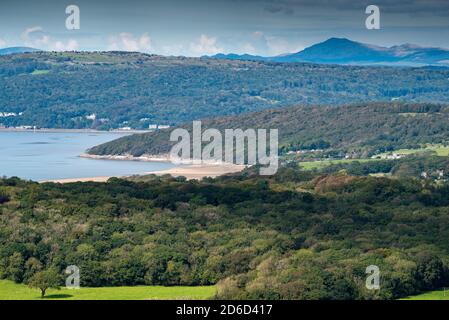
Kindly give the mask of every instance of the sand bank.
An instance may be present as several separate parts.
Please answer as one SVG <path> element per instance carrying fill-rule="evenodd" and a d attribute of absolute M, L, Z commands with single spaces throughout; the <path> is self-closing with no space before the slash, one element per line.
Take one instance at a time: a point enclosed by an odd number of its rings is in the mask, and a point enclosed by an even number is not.
<path fill-rule="evenodd" d="M 157 175 L 164 175 L 168 174 L 176 177 L 183 176 L 190 180 L 191 179 L 201 179 L 205 177 L 211 177 L 213 178 L 222 175 L 230 173 L 234 173 L 242 171 L 245 167 L 244 165 L 222 164 L 202 164 L 196 165 L 185 165 L 173 168 L 166 170 L 150 172 L 146 172 L 140 175 L 154 174 Z M 88 177 L 84 178 L 80 178 L 60 179 L 55 180 L 41 181 L 42 182 L 66 183 L 81 182 L 106 182 L 110 177 Z"/>

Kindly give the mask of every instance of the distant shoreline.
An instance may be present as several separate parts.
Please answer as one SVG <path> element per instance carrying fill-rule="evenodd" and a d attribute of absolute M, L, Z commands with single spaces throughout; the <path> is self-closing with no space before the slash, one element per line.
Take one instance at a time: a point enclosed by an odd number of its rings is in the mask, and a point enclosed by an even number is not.
<path fill-rule="evenodd" d="M 99 155 L 83 153 L 83 154 L 79 155 L 79 157 L 91 159 L 102 160 L 108 160 L 129 161 L 133 161 L 154 162 L 171 162 L 168 154 L 158 155 L 144 155 L 137 157 L 136 157 L 132 155 Z"/>
<path fill-rule="evenodd" d="M 148 133 L 154 131 L 148 130 L 110 130 L 110 131 L 90 129 L 70 129 L 54 128 L 56 129 L 50 128 L 35 129 L 15 128 L 0 128 L 0 132 L 28 132 L 32 133 L 36 132 L 49 133 L 92 133 L 105 134 L 109 133 L 122 134 Z"/>

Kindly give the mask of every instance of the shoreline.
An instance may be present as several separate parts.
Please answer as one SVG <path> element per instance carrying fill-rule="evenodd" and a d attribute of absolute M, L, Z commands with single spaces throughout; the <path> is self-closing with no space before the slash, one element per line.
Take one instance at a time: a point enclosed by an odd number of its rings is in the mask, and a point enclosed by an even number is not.
<path fill-rule="evenodd" d="M 136 177 L 154 174 L 158 176 L 169 175 L 176 177 L 184 176 L 187 180 L 191 180 L 195 179 L 200 180 L 203 178 L 208 177 L 214 178 L 226 174 L 240 172 L 247 167 L 245 165 L 223 164 L 192 164 L 190 165 L 184 165 L 165 170 L 145 172 L 140 174 L 136 174 L 116 177 L 117 178 L 125 178 Z M 111 178 L 116 176 L 101 176 L 99 177 L 93 177 L 73 178 L 59 179 L 39 181 L 39 183 L 59 183 L 90 182 L 106 182 Z"/>
<path fill-rule="evenodd" d="M 105 182 L 112 177 L 123 178 L 137 177 L 154 174 L 158 176 L 169 175 L 176 177 L 184 176 L 188 180 L 196 179 L 201 180 L 202 178 L 209 177 L 213 178 L 227 174 L 240 172 L 248 166 L 244 165 L 239 165 L 219 162 L 195 164 L 191 161 L 187 161 L 178 166 L 168 169 L 157 171 L 153 171 L 123 176 L 106 176 L 90 177 L 74 178 L 56 179 L 40 181 L 40 183 L 50 182 L 57 183 L 91 182 Z M 171 162 L 168 154 L 156 155 L 143 155 L 139 157 L 135 157 L 131 155 L 93 155 L 84 153 L 79 155 L 79 157 L 91 159 L 123 161 L 163 162 L 166 163 Z"/>
<path fill-rule="evenodd" d="M 79 155 L 79 157 L 97 160 L 110 160 L 127 161 L 131 161 L 154 162 L 171 162 L 168 154 L 158 155 L 144 155 L 137 157 L 134 156 L 129 154 L 123 155 L 96 155 L 84 153 L 83 153 Z"/>
<path fill-rule="evenodd" d="M 110 131 L 90 129 L 66 129 L 60 128 L 62 129 L 52 128 L 31 129 L 21 128 L 0 128 L 0 132 L 21 132 L 40 133 L 38 132 L 45 133 L 90 133 L 105 134 L 109 133 L 122 134 L 136 134 L 154 132 L 149 130 L 110 130 Z"/>

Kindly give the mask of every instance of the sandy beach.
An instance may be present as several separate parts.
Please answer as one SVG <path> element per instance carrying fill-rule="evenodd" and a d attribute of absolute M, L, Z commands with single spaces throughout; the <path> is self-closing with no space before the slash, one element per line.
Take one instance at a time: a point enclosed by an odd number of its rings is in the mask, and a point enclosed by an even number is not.
<path fill-rule="evenodd" d="M 168 174 L 174 177 L 184 176 L 188 179 L 201 179 L 205 177 L 211 177 L 213 178 L 222 175 L 230 173 L 234 173 L 242 171 L 245 167 L 244 165 L 222 164 L 194 164 L 190 165 L 184 165 L 166 170 L 150 172 L 146 172 L 140 175 L 154 174 L 157 175 L 164 175 Z M 79 178 L 61 179 L 53 180 L 41 181 L 41 183 L 47 182 L 62 183 L 85 182 L 106 182 L 110 177 L 87 177 L 85 178 Z"/>
<path fill-rule="evenodd" d="M 243 165 L 239 165 L 224 163 L 212 163 L 192 164 L 188 162 L 176 167 L 170 169 L 158 171 L 153 171 L 135 174 L 136 175 L 121 176 L 121 178 L 125 178 L 133 176 L 154 174 L 159 176 L 164 175 L 171 175 L 174 177 L 185 176 L 188 180 L 197 179 L 199 180 L 205 177 L 210 177 L 212 178 L 226 174 L 240 172 L 247 166 Z M 131 155 L 94 155 L 83 153 L 80 157 L 92 159 L 127 161 L 161 162 L 170 162 L 169 156 L 168 154 L 156 155 L 143 155 L 139 157 L 135 157 Z M 40 181 L 42 183 L 47 182 L 62 183 L 85 182 L 105 182 L 113 176 L 99 176 L 97 177 L 90 177 L 76 178 L 60 179 Z"/>
<path fill-rule="evenodd" d="M 160 175 L 169 174 L 175 177 L 182 176 L 186 177 L 188 179 L 201 179 L 205 177 L 212 177 L 212 178 L 226 174 L 230 173 L 234 173 L 242 171 L 245 167 L 244 165 L 224 164 L 202 164 L 198 165 L 189 165 L 181 166 L 165 170 L 146 173 L 149 174 L 153 174 Z"/>

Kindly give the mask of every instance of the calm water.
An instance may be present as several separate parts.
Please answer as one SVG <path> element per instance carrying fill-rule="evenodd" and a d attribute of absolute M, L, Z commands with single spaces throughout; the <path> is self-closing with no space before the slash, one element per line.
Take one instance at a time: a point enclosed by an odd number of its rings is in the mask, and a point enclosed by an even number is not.
<path fill-rule="evenodd" d="M 173 167 L 171 163 L 161 163 L 130 161 L 96 160 L 81 158 L 77 156 L 93 146 L 119 138 L 122 134 L 106 133 L 67 133 L 25 132 L 0 132 L 0 176 L 17 176 L 21 178 L 39 181 L 44 180 L 101 176 L 119 176 L 143 173 L 150 171 L 163 170 Z"/>

